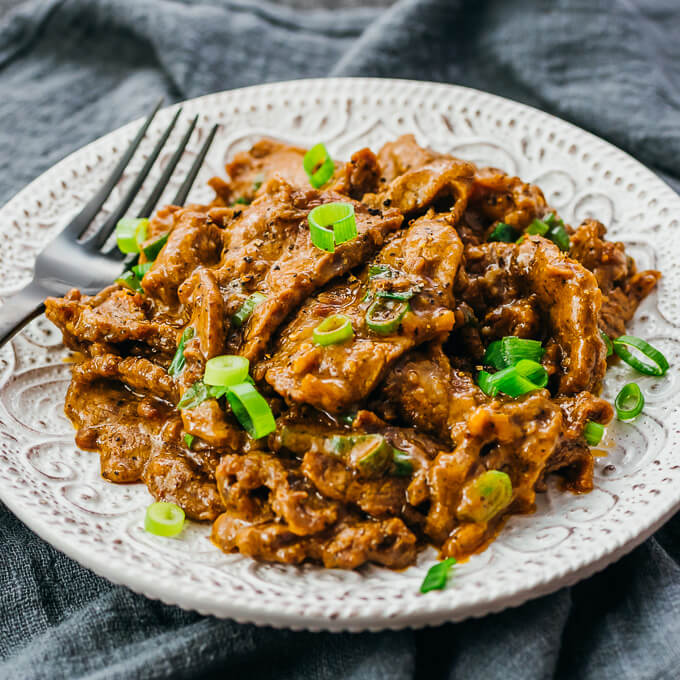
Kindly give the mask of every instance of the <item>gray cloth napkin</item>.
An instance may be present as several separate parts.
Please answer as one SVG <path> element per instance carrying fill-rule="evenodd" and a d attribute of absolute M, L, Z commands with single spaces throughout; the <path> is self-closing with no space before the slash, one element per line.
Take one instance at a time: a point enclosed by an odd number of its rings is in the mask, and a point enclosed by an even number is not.
<path fill-rule="evenodd" d="M 301 12 L 247 0 L 42 0 L 24 4 L 0 24 L 0 204 L 69 152 L 145 112 L 162 93 L 170 102 L 224 89 L 283 79 L 330 75 L 392 76 L 465 84 L 526 102 L 581 125 L 631 152 L 680 187 L 680 9 L 675 0 L 402 0 L 391 8 Z M 677 518 L 629 556 L 588 581 L 497 615 L 434 629 L 354 635 L 291 633 L 207 618 L 152 601 L 96 577 L 37 538 L 0 504 L 0 679 L 223 677 L 314 679 L 502 678 L 673 679 L 680 678 L 680 524 Z"/>

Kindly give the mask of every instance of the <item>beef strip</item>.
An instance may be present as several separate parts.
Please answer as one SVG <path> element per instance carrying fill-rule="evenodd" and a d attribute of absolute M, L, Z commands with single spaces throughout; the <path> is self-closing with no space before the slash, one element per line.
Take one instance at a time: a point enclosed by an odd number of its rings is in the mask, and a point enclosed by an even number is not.
<path fill-rule="evenodd" d="M 177 327 L 167 322 L 171 319 L 155 316 L 155 307 L 152 300 L 128 289 L 116 285 L 106 288 L 95 296 L 85 296 L 75 289 L 62 298 L 48 298 L 45 302 L 47 318 L 58 326 L 63 334 L 65 344 L 73 349 L 88 353 L 92 345 L 116 346 L 125 343 L 139 343 L 147 346 L 156 353 L 172 357 L 176 347 Z"/>
<path fill-rule="evenodd" d="M 258 368 L 256 376 L 264 375 L 268 383 L 288 400 L 313 404 L 333 413 L 342 412 L 368 395 L 382 378 L 389 367 L 410 348 L 450 331 L 454 323 L 452 287 L 461 258 L 461 245 L 454 229 L 444 221 L 421 218 L 403 234 L 391 241 L 371 265 L 391 267 L 392 277 L 368 280 L 369 270 L 365 270 L 358 279 L 332 287 L 308 301 L 289 325 L 281 331 L 279 342 L 271 359 Z M 405 314 L 400 327 L 385 335 L 378 334 L 367 327 L 366 316 L 378 290 L 406 290 L 419 290 L 410 301 L 410 311 Z M 315 343 L 312 338 L 314 328 L 326 317 L 339 312 L 351 319 L 355 337 L 345 342 L 324 347 Z"/>
<path fill-rule="evenodd" d="M 537 337 L 539 326 L 546 329 L 545 335 L 549 345 L 556 345 L 555 357 L 559 374 L 559 393 L 567 395 L 598 388 L 606 369 L 606 349 L 599 333 L 598 322 L 602 296 L 593 274 L 563 253 L 550 241 L 538 236 L 529 236 L 520 244 L 494 242 L 476 246 L 470 245 L 465 250 L 467 269 L 465 276 L 457 282 L 457 289 L 482 320 L 482 334 L 488 341 L 504 336 L 510 328 L 520 337 Z"/>
<path fill-rule="evenodd" d="M 217 282 L 224 290 L 236 281 L 242 283 L 242 290 L 234 289 L 230 297 L 230 309 L 236 309 L 255 289 L 266 296 L 266 300 L 259 304 L 244 327 L 236 345 L 240 353 L 252 360 L 258 359 L 264 352 L 271 336 L 279 325 L 303 300 L 332 279 L 345 273 L 363 262 L 382 246 L 387 235 L 400 227 L 403 219 L 401 214 L 392 209 L 378 214 L 353 200 L 358 234 L 356 238 L 339 245 L 332 254 L 319 249 L 312 243 L 307 218 L 310 211 L 318 205 L 339 200 L 347 202 L 348 198 L 335 193 L 296 189 L 285 181 L 275 178 L 265 185 L 262 195 L 235 220 L 227 231 L 223 257 L 214 272 Z M 186 281 L 179 296 L 186 299 L 193 284 Z"/>
<path fill-rule="evenodd" d="M 571 237 L 570 256 L 594 273 L 603 296 L 603 301 L 599 321 L 601 329 L 611 337 L 615 338 L 625 333 L 625 324 L 632 319 L 639 304 L 655 287 L 661 275 L 659 271 L 649 270 L 638 272 L 634 261 L 625 254 L 624 244 L 617 242 L 604 241 L 606 230 L 603 224 L 595 220 L 589 219 L 582 223 Z"/>

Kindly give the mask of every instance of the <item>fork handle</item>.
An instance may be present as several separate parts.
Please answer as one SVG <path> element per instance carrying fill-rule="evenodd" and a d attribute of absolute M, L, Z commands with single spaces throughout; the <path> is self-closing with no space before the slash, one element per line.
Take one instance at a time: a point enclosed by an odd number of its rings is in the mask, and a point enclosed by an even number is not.
<path fill-rule="evenodd" d="M 44 301 L 46 294 L 34 281 L 7 299 L 0 307 L 0 348 L 6 343 L 30 321 L 44 311 Z"/>

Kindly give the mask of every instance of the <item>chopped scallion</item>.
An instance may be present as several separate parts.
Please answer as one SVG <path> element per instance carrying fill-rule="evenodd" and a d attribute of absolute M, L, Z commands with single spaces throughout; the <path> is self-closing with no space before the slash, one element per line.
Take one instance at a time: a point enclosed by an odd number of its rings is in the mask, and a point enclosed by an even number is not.
<path fill-rule="evenodd" d="M 499 222 L 488 237 L 488 241 L 497 241 L 510 243 L 514 243 L 517 239 L 519 235 L 513 227 L 502 222 Z"/>
<path fill-rule="evenodd" d="M 430 567 L 427 573 L 420 588 L 420 593 L 426 593 L 433 590 L 440 590 L 445 588 L 451 568 L 456 564 L 455 558 L 448 558 Z"/>
<path fill-rule="evenodd" d="M 583 436 L 589 446 L 595 446 L 599 444 L 602 439 L 604 432 L 604 427 L 602 424 L 592 421 L 586 422 L 583 432 Z"/>
<path fill-rule="evenodd" d="M 603 341 L 606 347 L 606 356 L 608 357 L 612 355 L 614 351 L 612 342 L 609 336 L 600 329 L 600 334 Z"/>
<path fill-rule="evenodd" d="M 157 257 L 163 247 L 167 241 L 170 233 L 166 233 L 150 243 L 150 244 L 142 248 L 142 251 L 148 261 L 153 262 Z"/>
<path fill-rule="evenodd" d="M 313 187 L 318 189 L 331 179 L 335 171 L 335 166 L 333 161 L 324 144 L 319 143 L 309 149 L 306 153 L 303 159 L 303 167 L 309 178 L 310 183 Z"/>
<path fill-rule="evenodd" d="M 351 321 L 347 316 L 340 314 L 335 314 L 328 317 L 313 329 L 313 338 L 316 343 L 320 345 L 325 346 L 341 343 L 352 338 L 354 333 Z"/>
<path fill-rule="evenodd" d="M 184 438 L 185 443 L 188 448 L 191 449 L 193 442 L 195 438 L 194 436 L 188 433 L 185 433 Z"/>
<path fill-rule="evenodd" d="M 226 397 L 238 421 L 254 439 L 259 439 L 273 432 L 276 428 L 275 419 L 267 402 L 252 384 L 246 382 L 236 385 L 230 386 L 226 393 Z"/>
<path fill-rule="evenodd" d="M 148 218 L 123 218 L 117 222 L 115 230 L 116 233 L 117 245 L 120 251 L 126 254 L 138 253 L 140 250 L 140 245 L 146 240 L 149 222 Z"/>
<path fill-rule="evenodd" d="M 186 344 L 194 335 L 194 328 L 190 326 L 185 328 L 180 338 L 176 352 L 168 369 L 168 374 L 174 377 L 178 375 L 183 371 L 185 364 L 184 350 Z"/>
<path fill-rule="evenodd" d="M 659 376 L 663 376 L 669 368 L 669 364 L 665 356 L 658 350 L 641 338 L 634 336 L 623 335 L 612 341 L 614 352 L 624 361 L 641 373 L 648 375 Z M 651 363 L 644 361 L 633 354 L 629 347 L 635 348 L 645 357 L 651 360 Z"/>
<path fill-rule="evenodd" d="M 355 238 L 357 233 L 356 221 L 353 204 L 341 202 L 333 202 L 320 205 L 311 210 L 308 216 L 311 240 L 315 246 L 328 252 L 335 252 L 335 246 Z"/>
<path fill-rule="evenodd" d="M 210 359 L 206 363 L 203 380 L 207 385 L 218 386 L 230 386 L 244 382 L 248 376 L 249 370 L 249 359 L 238 355 L 221 355 Z"/>
<path fill-rule="evenodd" d="M 149 506 L 146 511 L 145 520 L 144 524 L 146 531 L 155 535 L 165 537 L 173 537 L 179 534 L 183 527 L 185 519 L 185 513 L 181 508 L 173 503 L 163 502 L 156 502 Z"/>
<path fill-rule="evenodd" d="M 639 386 L 635 383 L 628 383 L 619 392 L 615 400 L 615 409 L 619 420 L 631 420 L 640 414 L 644 406 L 645 402 L 644 397 Z"/>
<path fill-rule="evenodd" d="M 234 326 L 239 327 L 251 316 L 256 307 L 266 299 L 265 295 L 259 292 L 255 292 L 247 298 L 232 318 L 232 322 Z"/>
<path fill-rule="evenodd" d="M 406 313 L 410 310 L 410 306 L 408 302 L 404 301 L 391 300 L 387 298 L 380 298 L 372 303 L 367 312 L 365 317 L 367 326 L 370 330 L 380 335 L 388 335 L 396 331 L 399 327 Z"/>
<path fill-rule="evenodd" d="M 134 272 L 128 270 L 123 273 L 115 282 L 136 292 L 143 292 L 140 281 L 137 277 Z"/>

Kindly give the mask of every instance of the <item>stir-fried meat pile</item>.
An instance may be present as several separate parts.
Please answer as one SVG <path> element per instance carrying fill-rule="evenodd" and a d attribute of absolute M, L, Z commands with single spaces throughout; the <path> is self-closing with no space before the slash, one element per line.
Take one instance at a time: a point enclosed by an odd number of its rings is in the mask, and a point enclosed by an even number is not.
<path fill-rule="evenodd" d="M 216 197 L 212 204 L 164 207 L 149 221 L 148 243 L 167 233 L 167 241 L 141 280 L 141 291 L 114 284 L 91 298 L 74 291 L 46 302 L 47 315 L 61 330 L 76 359 L 65 411 L 76 427 L 78 446 L 99 452 L 103 477 L 115 483 L 143 481 L 156 499 L 179 504 L 191 519 L 213 522 L 213 540 L 222 550 L 284 563 L 318 562 L 328 567 L 355 568 L 368 561 L 399 569 L 413 563 L 419 549 L 433 543 L 444 557 L 464 557 L 488 544 L 510 514 L 530 511 L 549 474 L 560 474 L 565 488 L 582 493 L 592 487 L 593 456 L 583 434 L 587 422 L 608 423 L 613 408 L 597 396 L 606 368 L 606 349 L 601 332 L 620 336 L 641 300 L 656 286 L 658 271 L 638 272 L 621 244 L 605 241 L 605 226 L 591 219 L 576 228 L 561 223 L 539 189 L 515 177 L 422 148 L 408 135 L 385 145 L 377 154 L 362 148 L 346 163 L 336 163 L 334 175 L 319 189 L 312 188 L 302 164 L 305 151 L 265 139 L 227 165 L 228 180 L 212 179 Z M 256 440 L 246 431 L 225 395 L 208 391 L 177 407 L 201 383 L 208 359 L 237 354 L 249 360 L 250 380 L 276 417 L 275 431 Z M 509 336 L 540 341 L 549 382 L 516 397 L 481 390 L 479 377 L 489 343 Z M 353 205 L 357 234 L 329 252 L 314 245 L 307 218 L 314 207 L 337 201 Z M 329 345 L 317 342 L 314 329 L 336 313 L 351 321 L 352 335 Z M 538 219 L 563 225 L 566 247 L 529 228 Z M 377 300 L 387 322 L 370 324 Z M 495 239 L 499 225 L 514 232 L 513 239 Z M 181 340 L 181 370 L 169 370 Z M 254 300 L 248 315 L 239 314 Z"/>

